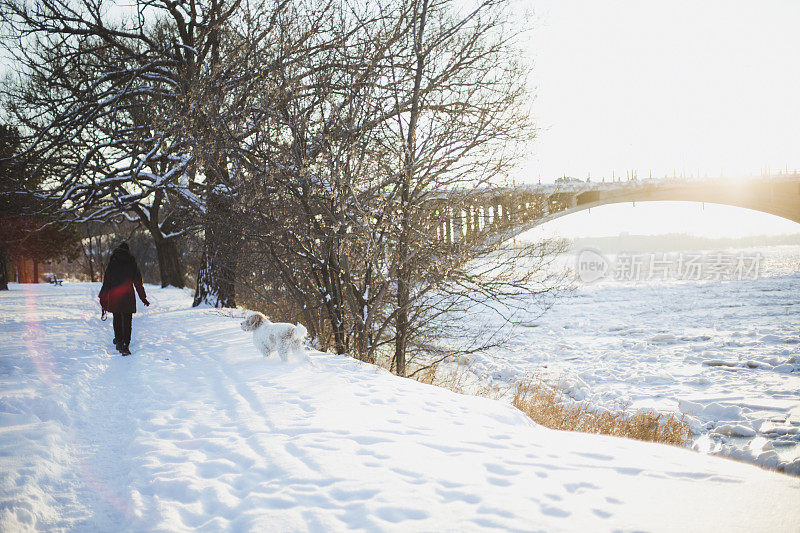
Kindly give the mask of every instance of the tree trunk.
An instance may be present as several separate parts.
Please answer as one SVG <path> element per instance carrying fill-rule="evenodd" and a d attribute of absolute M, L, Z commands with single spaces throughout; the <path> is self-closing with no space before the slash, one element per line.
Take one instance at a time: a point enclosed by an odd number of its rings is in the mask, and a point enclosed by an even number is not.
<path fill-rule="evenodd" d="M 398 376 L 405 376 L 406 372 L 406 350 L 408 338 L 408 316 L 409 294 L 409 282 L 407 273 L 410 269 L 406 266 L 402 266 L 398 275 L 397 298 L 398 309 L 395 328 L 396 330 L 394 363 L 395 371 Z M 407 259 L 407 243 L 401 236 L 400 249 L 400 256 Z"/>
<path fill-rule="evenodd" d="M 234 222 L 236 218 L 232 208 L 232 199 L 213 193 L 208 194 L 203 253 L 197 280 L 197 286 L 193 306 L 204 304 L 219 308 L 236 307 L 235 296 L 236 269 L 239 249 L 240 235 Z"/>
<path fill-rule="evenodd" d="M 97 278 L 95 273 L 93 257 L 92 259 L 91 255 L 88 259 L 88 267 L 90 279 L 91 280 L 89 281 L 93 283 L 97 281 Z"/>
<path fill-rule="evenodd" d="M 216 240 L 212 232 L 207 229 L 201 263 L 197 279 L 197 287 L 194 299 L 193 306 L 204 304 L 218 308 L 231 308 L 236 307 L 235 298 L 235 279 L 233 270 L 225 265 L 229 260 L 226 256 L 226 246 Z"/>
<path fill-rule="evenodd" d="M 89 230 L 87 224 L 86 229 L 86 234 L 88 245 L 86 246 L 81 246 L 81 249 L 84 255 L 90 279 L 90 282 L 94 283 L 96 280 L 94 264 L 94 257 L 93 236 Z"/>
<path fill-rule="evenodd" d="M 161 283 L 162 287 L 171 286 L 181 288 L 185 287 L 185 279 L 180 256 L 177 247 L 177 243 L 175 238 L 165 238 L 153 234 L 154 240 L 157 253 Z"/>
<path fill-rule="evenodd" d="M 413 269 L 410 263 L 410 228 L 411 220 L 409 203 L 410 199 L 410 184 L 412 177 L 413 154 L 407 152 L 406 159 L 406 172 L 401 192 L 401 203 L 403 207 L 401 211 L 400 230 L 398 241 L 397 313 L 395 327 L 395 353 L 393 362 L 396 374 L 400 376 L 406 376 L 406 351 L 408 343 L 408 331 L 409 327 L 408 310 L 410 303 L 410 286 L 412 281 Z M 413 134 L 409 133 L 410 137 L 413 141 Z"/>
<path fill-rule="evenodd" d="M 206 242 L 205 244 L 197 279 L 197 286 L 193 303 L 193 306 L 198 306 L 204 304 L 214 307 L 235 307 L 235 297 L 229 289 L 227 284 L 220 279 L 218 265 L 215 265 L 215 254 L 211 243 Z"/>
<path fill-rule="evenodd" d="M 410 194 L 412 181 L 414 177 L 416 161 L 416 130 L 420 108 L 420 90 L 425 62 L 425 58 L 422 52 L 422 38 L 425 28 L 429 0 L 423 0 L 418 14 L 415 12 L 415 40 L 414 45 L 416 60 L 414 83 L 411 95 L 411 105 L 405 151 L 403 181 L 401 191 L 401 215 L 398 248 L 397 311 L 395 330 L 395 347 L 394 364 L 397 375 L 406 376 L 406 355 L 409 328 L 408 311 L 410 304 L 410 287 L 413 276 L 413 269 L 410 263 L 411 215 Z"/>
<path fill-rule="evenodd" d="M 335 347 L 336 353 L 341 354 L 348 353 L 348 337 L 346 329 L 344 313 L 344 301 L 341 286 L 341 277 L 340 279 L 341 266 L 338 261 L 337 255 L 330 249 L 327 260 L 323 269 L 323 278 L 326 285 L 327 301 L 322 303 L 326 306 L 334 336 Z"/>
<path fill-rule="evenodd" d="M 8 258 L 3 247 L 0 244 L 0 290 L 8 290 L 8 283 L 9 279 L 8 272 Z"/>

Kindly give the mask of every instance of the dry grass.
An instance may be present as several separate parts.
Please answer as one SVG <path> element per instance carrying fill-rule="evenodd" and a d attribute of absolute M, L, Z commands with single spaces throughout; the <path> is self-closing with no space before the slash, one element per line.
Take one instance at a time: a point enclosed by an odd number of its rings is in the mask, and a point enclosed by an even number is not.
<path fill-rule="evenodd" d="M 650 411 L 629 412 L 624 404 L 617 412 L 600 412 L 592 410 L 590 405 L 585 404 L 571 405 L 565 401 L 562 390 L 547 383 L 540 377 L 527 379 L 519 383 L 511 390 L 494 386 L 477 384 L 467 365 L 448 365 L 445 372 L 438 364 L 414 374 L 413 379 L 425 383 L 445 388 L 458 393 L 500 399 L 512 394 L 511 403 L 537 423 L 553 429 L 610 435 L 645 441 L 688 447 L 691 441 L 691 431 L 684 417 Z"/>
<path fill-rule="evenodd" d="M 448 365 L 444 371 L 439 365 L 434 365 L 413 375 L 412 378 L 423 383 L 429 384 L 444 388 L 460 394 L 465 394 L 494 399 L 499 399 L 508 394 L 508 389 L 489 384 L 478 382 L 475 375 L 471 373 L 468 366 L 459 364 L 460 365 Z"/>
<path fill-rule="evenodd" d="M 624 407 L 618 412 L 595 412 L 585 405 L 571 406 L 565 403 L 560 390 L 546 383 L 541 378 L 524 380 L 518 384 L 514 393 L 512 404 L 530 417 L 534 421 L 544 426 L 555 429 L 619 436 L 639 440 L 682 446 L 689 445 L 691 434 L 688 423 L 682 417 L 649 411 L 632 413 L 628 413 Z"/>

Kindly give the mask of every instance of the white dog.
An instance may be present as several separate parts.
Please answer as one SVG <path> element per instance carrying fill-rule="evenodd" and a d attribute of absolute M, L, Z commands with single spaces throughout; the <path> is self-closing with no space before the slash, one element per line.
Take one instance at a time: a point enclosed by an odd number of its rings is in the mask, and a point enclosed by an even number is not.
<path fill-rule="evenodd" d="M 273 323 L 264 314 L 256 312 L 245 319 L 241 324 L 241 328 L 245 331 L 252 331 L 255 345 L 264 356 L 268 357 L 273 351 L 277 351 L 282 361 L 286 362 L 289 358 L 302 359 L 306 355 L 302 343 L 307 334 L 306 328 L 300 324 L 294 325 L 287 323 Z"/>

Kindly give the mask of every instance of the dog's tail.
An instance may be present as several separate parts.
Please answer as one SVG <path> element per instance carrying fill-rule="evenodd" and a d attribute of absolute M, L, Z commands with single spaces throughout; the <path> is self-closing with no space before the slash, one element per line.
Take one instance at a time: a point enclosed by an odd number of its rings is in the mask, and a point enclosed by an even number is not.
<path fill-rule="evenodd" d="M 307 333 L 307 329 L 301 324 L 297 323 L 293 331 L 292 336 L 292 340 L 299 343 L 306 337 Z"/>

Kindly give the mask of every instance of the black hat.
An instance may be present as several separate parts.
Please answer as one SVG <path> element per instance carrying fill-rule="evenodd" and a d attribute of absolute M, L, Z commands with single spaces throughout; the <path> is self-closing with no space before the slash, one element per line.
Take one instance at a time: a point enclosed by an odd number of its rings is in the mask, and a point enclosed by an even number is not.
<path fill-rule="evenodd" d="M 125 242 L 121 242 L 123 243 L 119 244 L 118 249 L 123 249 L 121 250 L 129 251 L 129 247 L 127 243 Z"/>

